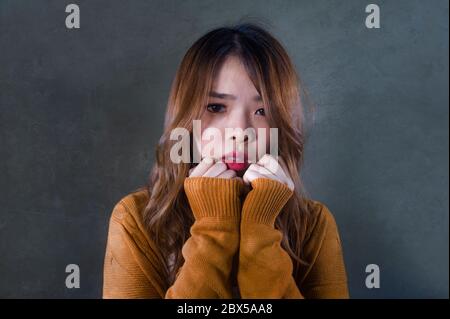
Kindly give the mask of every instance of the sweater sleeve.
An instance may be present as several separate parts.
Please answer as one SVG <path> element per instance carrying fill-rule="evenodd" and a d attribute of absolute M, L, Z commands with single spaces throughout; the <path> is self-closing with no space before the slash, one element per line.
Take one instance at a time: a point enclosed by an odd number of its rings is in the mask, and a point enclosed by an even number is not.
<path fill-rule="evenodd" d="M 292 274 L 293 266 L 291 258 L 285 250 L 281 248 L 282 233 L 274 228 L 274 223 L 276 218 L 293 193 L 288 187 L 281 183 L 270 179 L 258 178 L 252 182 L 252 189 L 247 196 L 243 205 L 242 211 L 238 280 L 240 291 L 242 298 L 272 298 L 276 299 L 287 298 L 303 299 Z"/>
<path fill-rule="evenodd" d="M 242 182 L 236 179 L 228 179 L 204 177 L 186 178 L 184 186 L 187 197 L 195 219 L 194 223 L 191 228 L 191 236 L 185 243 L 182 249 L 182 253 L 185 261 L 178 274 L 174 283 L 167 291 L 165 298 L 232 298 L 232 291 L 230 278 L 234 256 L 238 250 L 239 242 L 239 226 L 241 207 L 239 196 L 242 189 Z"/>
<path fill-rule="evenodd" d="M 239 243 L 239 225 L 241 206 L 239 195 L 242 189 L 242 181 L 216 178 L 196 177 L 186 179 L 184 185 L 185 189 L 195 220 L 191 228 L 191 235 L 182 248 L 182 252 L 185 262 L 178 272 L 174 283 L 168 288 L 167 283 L 167 270 L 159 249 L 148 236 L 135 208 L 129 209 L 126 204 L 121 201 L 115 206 L 110 220 L 104 267 L 103 298 L 164 298 L 168 299 L 189 298 L 232 298 L 230 274 L 232 267 L 233 258 L 237 251 Z"/>
<path fill-rule="evenodd" d="M 103 299 L 110 299 L 141 298 L 161 298 L 165 292 L 164 289 L 165 285 L 164 266 L 162 262 L 162 257 L 152 241 L 147 237 L 140 219 L 136 217 L 126 204 L 121 200 L 114 208 L 110 219 L 104 264 L 103 279 Z"/>

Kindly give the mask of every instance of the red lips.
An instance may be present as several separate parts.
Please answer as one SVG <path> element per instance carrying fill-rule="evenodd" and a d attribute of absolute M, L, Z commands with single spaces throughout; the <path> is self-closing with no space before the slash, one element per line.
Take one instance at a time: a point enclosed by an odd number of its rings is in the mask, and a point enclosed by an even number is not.
<path fill-rule="evenodd" d="M 231 152 L 222 157 L 224 162 L 227 166 L 229 170 L 230 169 L 238 172 L 241 171 L 245 170 L 249 166 L 247 154 L 243 153 Z"/>

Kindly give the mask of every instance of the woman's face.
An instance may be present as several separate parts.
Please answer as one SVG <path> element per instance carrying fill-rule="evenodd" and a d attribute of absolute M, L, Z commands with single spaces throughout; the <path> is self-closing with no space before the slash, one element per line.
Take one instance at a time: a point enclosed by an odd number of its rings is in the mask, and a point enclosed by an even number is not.
<path fill-rule="evenodd" d="M 224 62 L 213 84 L 213 89 L 210 93 L 205 111 L 201 118 L 201 126 L 202 138 L 201 142 L 196 139 L 196 147 L 201 146 L 201 157 L 212 157 L 218 161 L 223 160 L 229 168 L 238 171 L 243 171 L 248 167 L 249 163 L 259 158 L 258 154 L 268 153 L 269 141 L 269 125 L 265 113 L 266 109 L 258 92 L 249 77 L 242 62 L 236 57 L 230 56 Z M 212 128 L 214 132 L 220 133 L 219 137 L 206 135 Z M 214 152 L 211 152 L 211 143 L 214 147 Z M 245 134 L 253 131 L 256 134 Z M 217 144 L 219 138 L 222 140 Z"/>

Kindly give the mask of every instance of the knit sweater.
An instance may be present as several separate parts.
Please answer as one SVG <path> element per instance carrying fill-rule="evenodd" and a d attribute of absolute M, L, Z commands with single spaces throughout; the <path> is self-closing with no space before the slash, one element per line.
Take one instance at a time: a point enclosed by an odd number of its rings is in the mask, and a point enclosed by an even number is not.
<path fill-rule="evenodd" d="M 204 177 L 185 178 L 184 188 L 195 220 L 189 231 L 191 235 L 186 241 L 182 249 L 184 263 L 177 273 L 175 281 L 169 286 L 165 277 L 166 269 L 160 250 L 150 238 L 143 223 L 142 212 L 148 202 L 149 196 L 146 190 L 128 194 L 115 205 L 110 220 L 104 267 L 103 298 L 265 298 L 349 298 L 347 280 L 340 238 L 334 217 L 325 205 L 317 201 L 307 199 L 311 215 L 308 224 L 308 235 L 302 247 L 303 251 L 302 257 L 308 265 L 300 265 L 294 276 L 293 259 L 281 246 L 282 234 L 274 225 L 276 218 L 293 193 L 287 186 L 274 180 L 259 178 L 253 181 L 251 190 L 242 202 L 239 196 L 242 192 L 242 182 L 236 179 L 228 179 Z M 232 294 L 237 289 L 240 295 Z"/>

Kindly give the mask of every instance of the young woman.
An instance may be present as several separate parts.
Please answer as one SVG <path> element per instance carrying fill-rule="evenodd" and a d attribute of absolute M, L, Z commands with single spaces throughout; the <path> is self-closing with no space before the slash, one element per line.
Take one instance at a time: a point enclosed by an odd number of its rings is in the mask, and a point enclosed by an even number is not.
<path fill-rule="evenodd" d="M 298 77 L 294 67 L 283 47 L 268 32 L 253 24 L 242 24 L 232 27 L 213 30 L 196 41 L 184 57 L 172 85 L 165 121 L 165 127 L 156 152 L 156 161 L 150 176 L 148 185 L 126 196 L 114 207 L 110 221 L 104 269 L 103 298 L 348 298 L 347 280 L 339 234 L 334 218 L 325 204 L 306 198 L 300 179 L 300 167 L 303 160 L 304 142 L 304 127 Z M 172 150 L 176 142 L 170 134 L 178 128 L 188 131 L 190 163 L 174 160 Z M 213 127 L 223 140 L 215 140 L 213 155 L 203 134 Z M 201 120 L 201 134 L 195 138 L 194 120 Z M 259 155 L 251 161 L 249 157 L 249 149 L 257 150 Z M 277 140 L 268 133 L 270 128 L 278 128 Z M 195 150 L 200 154 L 200 163 L 193 161 Z M 253 128 L 257 134 L 244 134 L 247 128 Z M 227 135 L 227 128 L 238 129 Z M 272 141 L 277 147 L 273 155 Z"/>

